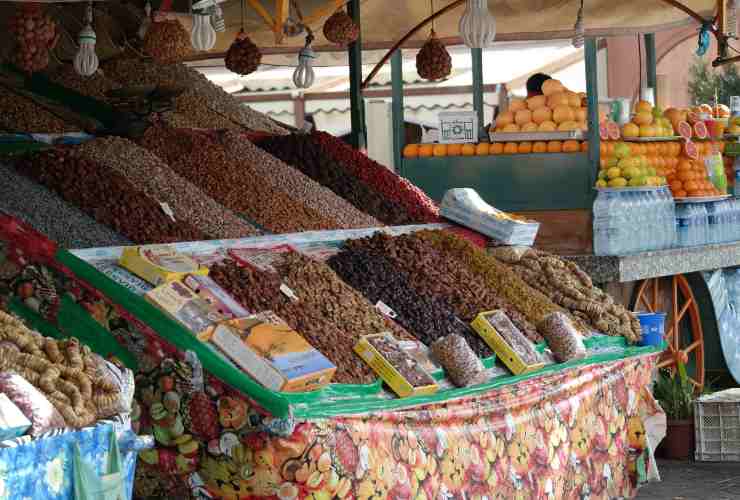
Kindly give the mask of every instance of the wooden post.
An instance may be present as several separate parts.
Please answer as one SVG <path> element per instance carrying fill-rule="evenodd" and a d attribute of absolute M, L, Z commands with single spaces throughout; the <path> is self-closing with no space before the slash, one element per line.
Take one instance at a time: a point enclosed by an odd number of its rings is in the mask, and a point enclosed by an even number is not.
<path fill-rule="evenodd" d="M 350 85 L 350 95 L 351 123 L 352 127 L 351 140 L 352 145 L 357 149 L 363 149 L 366 143 L 365 132 L 364 107 L 362 95 L 362 54 L 361 29 L 360 34 L 355 42 L 351 43 L 348 50 Z M 358 26 L 361 26 L 360 5 L 360 0 L 350 0 L 348 4 L 348 14 Z"/>
<path fill-rule="evenodd" d="M 398 48 L 391 58 L 392 86 L 392 109 L 393 131 L 394 163 L 394 169 L 399 175 L 403 175 L 403 163 L 402 152 L 405 145 L 405 128 L 404 107 L 402 50 Z"/>

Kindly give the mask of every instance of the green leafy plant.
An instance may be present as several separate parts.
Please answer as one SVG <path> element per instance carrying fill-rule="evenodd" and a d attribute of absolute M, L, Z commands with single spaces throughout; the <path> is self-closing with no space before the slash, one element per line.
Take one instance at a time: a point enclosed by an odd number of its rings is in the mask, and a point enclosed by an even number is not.
<path fill-rule="evenodd" d="M 690 419 L 693 415 L 693 410 L 694 388 L 688 377 L 685 364 L 679 360 L 677 362 L 677 370 L 673 374 L 667 370 L 661 370 L 658 375 L 653 387 L 654 395 L 667 415 L 668 420 L 683 420 Z"/>
<path fill-rule="evenodd" d="M 715 92 L 719 103 L 729 105 L 730 96 L 740 95 L 740 75 L 736 66 L 732 64 L 724 66 L 721 70 L 711 68 L 706 59 L 702 58 L 696 57 L 692 65 L 689 70 L 689 78 L 688 87 L 690 98 L 694 104 L 714 104 Z"/>

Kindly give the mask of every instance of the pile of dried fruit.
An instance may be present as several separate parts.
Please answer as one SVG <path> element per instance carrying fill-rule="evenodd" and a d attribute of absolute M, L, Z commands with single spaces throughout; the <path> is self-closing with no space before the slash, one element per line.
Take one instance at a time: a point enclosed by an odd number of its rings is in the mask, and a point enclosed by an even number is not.
<path fill-rule="evenodd" d="M 497 291 L 532 323 L 536 325 L 546 316 L 553 312 L 567 312 L 554 303 L 546 296 L 537 290 L 531 287 L 506 265 L 472 244 L 451 234 L 439 231 L 423 231 L 418 233 L 420 237 L 444 253 L 448 253 L 458 260 L 461 266 L 465 267 L 485 280 L 489 287 Z M 583 334 L 588 334 L 589 330 L 583 323 L 576 319 L 574 323 Z"/>
<path fill-rule="evenodd" d="M 174 171 L 197 186 L 225 206 L 238 214 L 243 215 L 272 232 L 283 233 L 336 228 L 336 224 L 303 205 L 299 200 L 273 187 L 274 179 L 269 181 L 262 177 L 253 175 L 243 167 L 247 164 L 254 163 L 259 158 L 238 158 L 229 153 L 214 135 L 205 132 L 186 129 L 173 129 L 162 126 L 150 127 L 141 140 L 143 146 L 166 161 Z"/>
<path fill-rule="evenodd" d="M 469 324 L 480 312 L 497 309 L 504 310 L 517 327 L 531 340 L 535 342 L 543 341 L 534 326 L 508 301 L 480 275 L 473 272 L 454 255 L 438 250 L 418 233 L 393 237 L 377 232 L 373 237 L 347 241 L 347 246 L 352 249 L 365 250 L 388 258 L 409 277 L 409 283 L 417 293 L 441 298 L 451 308 L 458 317 Z"/>
<path fill-rule="evenodd" d="M 164 213 L 159 203 L 119 173 L 103 166 L 97 162 L 82 158 L 75 154 L 72 148 L 60 147 L 25 156 L 16 166 L 19 171 L 60 194 L 64 200 L 78 207 L 93 217 L 97 221 L 110 227 L 120 234 L 137 243 L 156 243 L 200 240 L 207 239 L 206 234 L 183 221 L 174 221 Z"/>
<path fill-rule="evenodd" d="M 187 119 L 203 128 L 224 128 L 225 123 L 234 123 L 251 130 L 260 131 L 276 134 L 287 134 L 286 130 L 279 126 L 265 115 L 243 105 L 232 96 L 210 81 L 206 76 L 183 64 L 160 65 L 136 58 L 118 58 L 105 63 L 102 66 L 106 76 L 124 86 L 151 85 L 161 85 L 178 87 L 183 86 L 188 90 L 175 100 L 175 111 L 181 119 Z M 199 104 L 193 108 L 193 103 L 204 103 L 207 107 L 207 111 Z"/>
<path fill-rule="evenodd" d="M 88 77 L 83 77 L 76 72 L 73 66 L 69 64 L 65 64 L 58 70 L 49 76 L 51 81 L 66 88 L 73 90 L 82 95 L 105 101 L 107 99 L 106 95 L 109 91 L 121 88 L 119 84 L 108 78 L 100 71 Z"/>
<path fill-rule="evenodd" d="M 342 279 L 364 295 L 373 305 L 379 301 L 392 308 L 396 315 L 396 321 L 425 345 L 430 346 L 437 340 L 448 335 L 458 335 L 466 339 L 478 356 L 485 357 L 492 355 L 492 351 L 480 337 L 461 321 L 443 300 L 437 297 L 418 293 L 411 285 L 409 277 L 406 273 L 396 267 L 392 261 L 381 255 L 362 250 L 348 248 L 329 259 L 327 263 Z"/>
<path fill-rule="evenodd" d="M 551 254 L 533 249 L 522 252 L 517 252 L 500 249 L 493 254 L 507 264 L 525 281 L 532 287 L 546 295 L 554 302 L 568 309 L 572 314 L 585 322 L 591 329 L 613 336 L 622 336 L 631 342 L 635 342 L 641 338 L 641 328 L 636 316 L 621 305 L 614 302 L 613 298 L 594 285 L 589 276 L 573 262 L 565 261 Z"/>
<path fill-rule="evenodd" d="M 211 239 L 240 238 L 259 234 L 258 230 L 218 203 L 194 185 L 181 177 L 151 152 L 124 138 L 112 137 L 96 139 L 85 143 L 75 149 L 75 154 L 82 158 L 93 161 L 120 174 L 155 200 L 165 204 L 172 210 L 175 220 L 186 222 L 202 231 Z"/>
<path fill-rule="evenodd" d="M 242 134 L 234 132 L 226 132 L 221 138 L 228 154 L 237 160 L 246 175 L 256 184 L 267 183 L 271 188 L 284 193 L 319 214 L 324 219 L 333 223 L 333 227 L 345 229 L 382 226 L 381 222 L 359 210 L 330 190 L 256 146 Z"/>
<path fill-rule="evenodd" d="M 31 100 L 11 92 L 0 86 L 0 131 L 24 133 L 53 133 L 80 132 L 80 127 L 67 123 Z"/>
<path fill-rule="evenodd" d="M 367 185 L 352 174 L 338 162 L 329 157 L 312 137 L 307 135 L 290 135 L 270 138 L 260 141 L 258 145 L 281 160 L 302 172 L 309 177 L 330 189 L 339 196 L 346 200 L 358 209 L 367 213 L 386 224 L 395 225 L 409 224 L 415 222 L 401 205 L 375 192 Z"/>
<path fill-rule="evenodd" d="M 420 189 L 406 179 L 397 175 L 386 167 L 372 160 L 368 156 L 344 143 L 339 138 L 324 132 L 316 132 L 311 136 L 321 147 L 324 153 L 338 162 L 348 171 L 382 196 L 403 206 L 408 214 L 410 219 L 418 223 L 439 222 L 438 208 L 434 202 Z"/>
<path fill-rule="evenodd" d="M 81 346 L 75 337 L 65 341 L 57 341 L 30 330 L 19 320 L 5 313 L 0 311 L 0 372 L 12 371 L 16 372 L 37 388 L 42 391 L 62 416 L 69 427 L 80 428 L 90 425 L 117 403 L 121 391 L 109 379 L 101 375 L 101 358 L 93 355 L 87 346 Z"/>

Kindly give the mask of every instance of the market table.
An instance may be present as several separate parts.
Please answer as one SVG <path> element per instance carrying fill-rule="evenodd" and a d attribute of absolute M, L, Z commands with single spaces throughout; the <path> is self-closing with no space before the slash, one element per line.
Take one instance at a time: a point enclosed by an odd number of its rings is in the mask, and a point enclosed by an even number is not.
<path fill-rule="evenodd" d="M 432 373 L 442 388 L 436 395 L 398 399 L 380 385 L 333 385 L 311 394 L 285 394 L 266 390 L 140 297 L 142 283 L 109 263 L 122 251 L 119 247 L 67 252 L 12 218 L 0 220 L 0 248 L 3 256 L 0 295 L 8 308 L 27 319 L 38 330 L 54 328 L 65 335 L 72 331 L 101 354 L 117 356 L 137 370 L 138 426 L 153 429 L 158 449 L 142 454 L 136 486 L 138 495 L 188 496 L 204 490 L 218 498 L 431 498 L 490 497 L 493 491 L 497 498 L 563 498 L 565 494 L 632 497 L 650 462 L 642 418 L 657 411 L 647 388 L 658 353 L 655 348 L 626 346 L 623 339 L 599 336 L 588 340 L 589 358 L 564 364 L 550 363 L 537 372 L 514 377 L 488 358 L 484 365 L 491 371 L 487 382 L 470 388 L 453 388 L 440 371 Z M 345 238 L 371 234 L 375 229 L 335 232 L 318 232 L 223 241 L 175 244 L 180 251 L 202 253 L 246 243 L 269 246 L 283 241 L 308 251 L 323 252 Z M 153 397 L 160 388 L 178 393 L 191 412 L 183 420 L 187 439 L 171 439 L 171 424 L 153 419 Z M 397 234 L 431 226 L 413 226 L 382 229 Z M 32 294 L 18 285 L 26 279 L 34 283 Z"/>

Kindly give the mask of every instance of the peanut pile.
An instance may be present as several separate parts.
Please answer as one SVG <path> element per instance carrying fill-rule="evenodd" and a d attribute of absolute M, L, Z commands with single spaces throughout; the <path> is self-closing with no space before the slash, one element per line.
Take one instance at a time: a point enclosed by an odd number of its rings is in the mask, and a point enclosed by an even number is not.
<path fill-rule="evenodd" d="M 46 337 L 28 329 L 20 320 L 0 311 L 0 371 L 12 371 L 22 376 L 30 383 L 43 392 L 52 404 L 60 413 L 69 427 L 80 428 L 90 425 L 114 407 L 119 397 L 119 391 L 109 379 L 101 375 L 100 358 L 93 355 L 87 346 L 81 346 L 76 338 L 60 341 Z"/>
<path fill-rule="evenodd" d="M 26 97 L 15 94 L 0 86 L 0 131 L 23 133 L 56 133 L 79 132 L 80 128 L 74 125 L 68 124 L 64 121 Z"/>
<path fill-rule="evenodd" d="M 108 78 L 100 71 L 88 77 L 84 77 L 78 74 L 72 65 L 67 64 L 62 66 L 54 73 L 49 76 L 50 80 L 55 83 L 64 87 L 75 91 L 82 95 L 105 101 L 107 92 L 120 88 L 119 84 Z"/>

